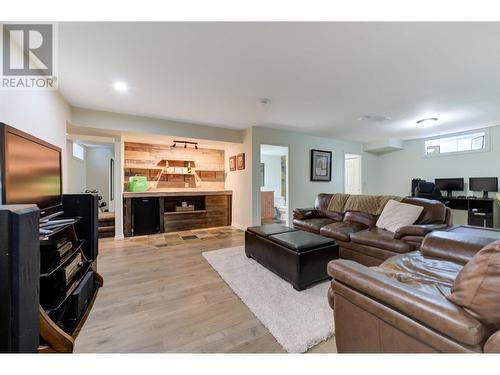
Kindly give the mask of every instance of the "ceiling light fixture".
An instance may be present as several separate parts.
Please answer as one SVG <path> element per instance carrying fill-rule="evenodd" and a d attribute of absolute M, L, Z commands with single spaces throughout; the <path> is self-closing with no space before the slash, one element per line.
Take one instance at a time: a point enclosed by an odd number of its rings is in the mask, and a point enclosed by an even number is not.
<path fill-rule="evenodd" d="M 182 141 L 174 140 L 172 146 L 170 147 L 175 148 L 178 143 L 180 144 L 184 144 L 184 149 L 186 149 L 188 145 L 193 145 L 196 150 L 198 149 L 198 142 L 186 141 Z"/>
<path fill-rule="evenodd" d="M 126 83 L 122 81 L 118 81 L 114 83 L 114 88 L 117 92 L 124 93 L 128 91 L 128 87 Z"/>
<path fill-rule="evenodd" d="M 377 122 L 390 121 L 391 119 L 390 117 L 381 115 L 365 115 L 358 117 L 359 122 L 360 121 L 370 121 Z"/>
<path fill-rule="evenodd" d="M 417 121 L 416 122 L 417 125 L 428 126 L 433 124 L 438 121 L 438 118 L 436 117 L 430 117 L 432 118 L 427 118 L 421 119 Z"/>

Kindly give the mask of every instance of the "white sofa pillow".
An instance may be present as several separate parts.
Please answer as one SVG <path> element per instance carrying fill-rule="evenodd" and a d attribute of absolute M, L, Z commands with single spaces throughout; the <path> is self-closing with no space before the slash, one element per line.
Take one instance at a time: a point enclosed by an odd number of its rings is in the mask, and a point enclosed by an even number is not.
<path fill-rule="evenodd" d="M 401 227 L 414 224 L 423 210 L 423 207 L 415 205 L 398 202 L 394 200 L 389 200 L 385 206 L 376 224 L 377 228 L 385 229 L 394 233 Z"/>

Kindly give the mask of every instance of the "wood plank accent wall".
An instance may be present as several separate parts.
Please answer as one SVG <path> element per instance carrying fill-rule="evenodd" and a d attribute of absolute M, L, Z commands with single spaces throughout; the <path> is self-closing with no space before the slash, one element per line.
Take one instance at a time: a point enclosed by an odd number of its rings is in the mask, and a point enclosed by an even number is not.
<path fill-rule="evenodd" d="M 162 175 L 156 188 L 182 188 L 186 187 L 193 188 L 198 187 L 201 189 L 224 189 L 224 183 L 226 175 L 224 169 L 224 161 L 225 155 L 224 150 L 209 149 L 203 148 L 194 149 L 192 146 L 187 148 L 179 145 L 175 148 L 170 145 L 147 144 L 143 143 L 125 142 L 125 150 L 124 154 L 125 164 L 125 180 L 124 182 L 125 190 L 130 176 L 139 175 L 147 176 L 148 181 L 154 181 L 159 177 L 160 169 L 142 169 L 144 165 L 157 166 L 165 166 L 165 160 L 170 160 L 169 166 L 182 167 L 187 166 L 188 161 L 199 177 L 200 183 L 197 187 L 194 175 Z M 132 168 L 135 164 L 138 168 Z"/>

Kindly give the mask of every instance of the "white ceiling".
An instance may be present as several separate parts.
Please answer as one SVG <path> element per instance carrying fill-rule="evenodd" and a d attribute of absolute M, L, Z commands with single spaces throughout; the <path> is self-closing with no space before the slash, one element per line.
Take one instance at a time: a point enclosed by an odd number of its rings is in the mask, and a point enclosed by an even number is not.
<path fill-rule="evenodd" d="M 291 23 L 60 23 L 59 80 L 62 94 L 75 106 L 241 129 L 251 126 L 264 126 L 344 139 L 366 142 L 391 137 L 408 139 L 500 124 L 500 23 Z M 439 122 L 431 128 L 418 127 L 414 121 L 425 117 L 439 117 Z M 115 93 L 112 87 L 115 80 L 123 80 L 131 87 L 127 94 Z M 391 117 L 390 121 L 378 122 L 357 120 L 361 115 L 379 115 Z M 267 107 L 257 103 L 257 98 L 268 97 L 273 101 Z"/>

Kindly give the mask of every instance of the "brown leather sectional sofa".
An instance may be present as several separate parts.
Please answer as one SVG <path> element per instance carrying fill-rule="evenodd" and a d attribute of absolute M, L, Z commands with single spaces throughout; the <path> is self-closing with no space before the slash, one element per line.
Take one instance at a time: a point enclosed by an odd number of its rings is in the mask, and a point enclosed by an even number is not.
<path fill-rule="evenodd" d="M 367 267 L 352 261 L 340 259 L 329 263 L 328 272 L 333 278 L 328 298 L 330 305 L 334 310 L 336 343 L 339 352 L 483 352 L 487 353 L 500 352 L 500 242 L 490 238 L 482 238 L 437 231 L 426 236 L 421 246 L 421 250 L 395 256 L 378 267 Z"/>
<path fill-rule="evenodd" d="M 404 226 L 395 233 L 375 227 L 379 215 L 360 211 L 334 211 L 329 209 L 333 194 L 322 194 L 317 195 L 314 208 L 302 209 L 295 209 L 293 213 L 293 226 L 298 229 L 305 230 L 335 239 L 339 246 L 339 258 L 352 260 L 367 266 L 378 266 L 387 259 L 395 255 L 406 253 L 419 249 L 425 235 L 436 229 L 445 229 L 451 225 L 451 210 L 440 202 L 436 201 L 418 198 L 403 198 L 401 202 L 422 206 L 423 210 L 415 225 Z M 371 200 L 378 199 L 382 202 L 386 202 L 391 197 L 356 196 L 357 200 Z"/>

